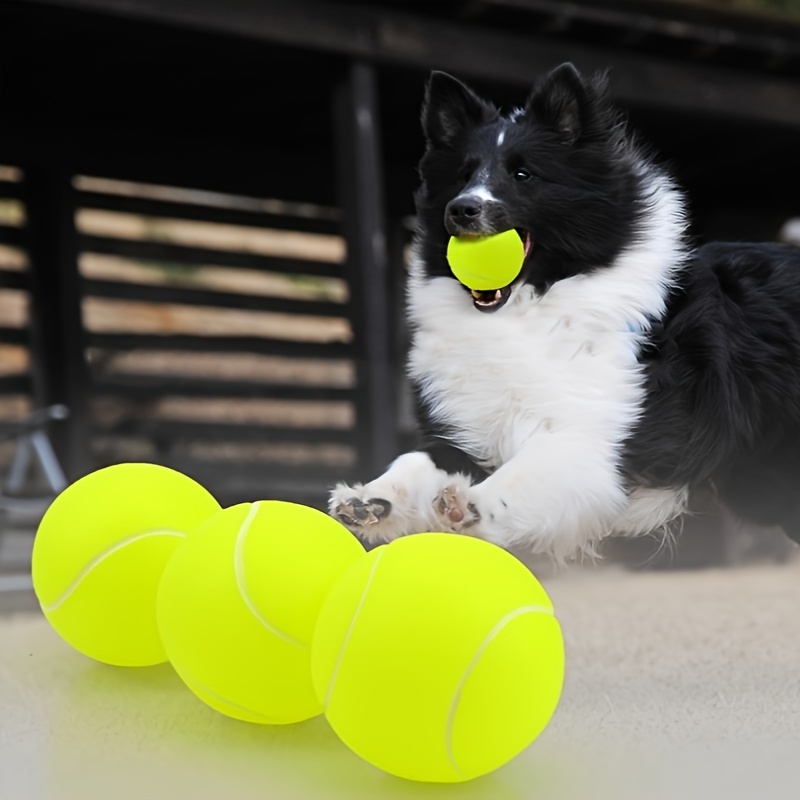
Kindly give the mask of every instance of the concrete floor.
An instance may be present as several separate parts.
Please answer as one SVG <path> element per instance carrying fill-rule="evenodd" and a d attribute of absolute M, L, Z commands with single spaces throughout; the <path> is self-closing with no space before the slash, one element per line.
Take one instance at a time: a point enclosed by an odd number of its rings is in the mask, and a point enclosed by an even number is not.
<path fill-rule="evenodd" d="M 416 800 L 603 800 L 795 800 L 800 794 L 800 560 L 788 564 L 690 572 L 629 573 L 618 569 L 576 570 L 544 579 L 564 627 L 567 649 L 567 678 L 561 705 L 546 732 L 523 754 L 496 773 L 469 784 L 448 787 L 411 784 L 385 776 L 348 752 L 321 719 L 288 728 L 270 728 L 232 721 L 206 708 L 183 688 L 169 666 L 137 670 L 116 669 L 95 664 L 67 648 L 36 612 L 0 616 L 0 796 L 1 800 L 211 799 Z"/>

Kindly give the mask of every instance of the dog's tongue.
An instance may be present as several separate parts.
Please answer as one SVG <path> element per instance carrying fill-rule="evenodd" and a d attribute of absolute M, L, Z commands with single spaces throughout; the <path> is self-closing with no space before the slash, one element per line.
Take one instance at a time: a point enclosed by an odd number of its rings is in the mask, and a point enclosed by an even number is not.
<path fill-rule="evenodd" d="M 524 251 L 524 257 L 527 258 L 530 253 L 532 245 L 532 238 L 530 232 L 525 231 L 523 239 Z"/>

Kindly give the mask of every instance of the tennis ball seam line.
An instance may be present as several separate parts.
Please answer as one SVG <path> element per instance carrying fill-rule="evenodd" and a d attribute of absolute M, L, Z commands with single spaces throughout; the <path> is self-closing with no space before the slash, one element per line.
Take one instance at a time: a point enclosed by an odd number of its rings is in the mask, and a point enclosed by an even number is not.
<path fill-rule="evenodd" d="M 307 649 L 307 645 L 295 639 L 270 622 L 258 609 L 247 591 L 244 557 L 244 547 L 247 535 L 254 520 L 260 509 L 260 502 L 253 502 L 247 516 L 239 529 L 234 547 L 234 569 L 236 584 L 241 597 L 249 611 L 263 627 L 275 636 L 287 643 L 302 649 Z"/>
<path fill-rule="evenodd" d="M 278 724 L 274 719 L 230 699 L 211 689 L 181 667 L 179 672 L 174 660 L 171 664 L 188 686 L 189 682 L 217 700 L 263 720 L 268 724 Z"/>
<path fill-rule="evenodd" d="M 445 731 L 445 741 L 447 756 L 451 766 L 458 776 L 462 774 L 454 755 L 453 748 L 453 735 L 455 718 L 463 690 L 471 674 L 490 645 L 509 623 L 521 616 L 528 614 L 543 614 L 554 617 L 554 612 L 551 607 L 540 605 L 526 605 L 510 611 L 499 620 L 488 633 L 476 650 L 475 654 L 466 668 L 458 683 L 451 703 L 446 722 Z"/>
<path fill-rule="evenodd" d="M 373 564 L 361 595 L 352 617 L 335 662 L 328 685 L 323 703 L 323 708 L 327 709 L 330 703 L 334 688 L 343 659 L 348 645 L 354 630 L 379 565 L 386 551 L 382 549 L 377 555 Z"/>
<path fill-rule="evenodd" d="M 67 601 L 89 574 L 105 560 L 120 550 L 140 540 L 156 536 L 171 536 L 185 539 L 186 534 L 180 531 L 168 529 L 157 529 L 131 535 L 117 542 L 111 547 L 99 554 L 86 565 L 62 594 L 50 603 L 40 603 L 42 610 L 46 613 L 52 613 Z"/>

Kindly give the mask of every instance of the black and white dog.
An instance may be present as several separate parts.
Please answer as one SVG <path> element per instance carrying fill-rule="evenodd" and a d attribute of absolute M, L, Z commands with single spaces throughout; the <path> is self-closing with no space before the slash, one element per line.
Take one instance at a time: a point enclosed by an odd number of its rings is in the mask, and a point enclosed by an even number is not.
<path fill-rule="evenodd" d="M 670 177 L 634 138 L 608 100 L 603 78 L 584 78 L 570 65 L 563 65 L 539 81 L 524 107 L 505 115 L 454 78 L 438 71 L 430 77 L 422 119 L 427 141 L 417 199 L 418 225 L 408 290 L 408 319 L 413 337 L 407 372 L 415 389 L 424 440 L 417 451 L 400 456 L 383 475 L 365 485 L 335 487 L 329 511 L 363 539 L 378 542 L 421 531 L 464 532 L 506 547 L 523 546 L 561 558 L 589 551 L 606 535 L 646 533 L 663 528 L 685 510 L 690 489 L 708 484 L 740 518 L 781 527 L 800 542 L 800 249 L 777 245 L 713 244 L 693 249 L 687 237 L 684 198 Z M 514 228 L 528 253 L 520 276 L 511 284 L 490 292 L 470 292 L 451 274 L 445 254 L 450 235 L 486 235 Z"/>

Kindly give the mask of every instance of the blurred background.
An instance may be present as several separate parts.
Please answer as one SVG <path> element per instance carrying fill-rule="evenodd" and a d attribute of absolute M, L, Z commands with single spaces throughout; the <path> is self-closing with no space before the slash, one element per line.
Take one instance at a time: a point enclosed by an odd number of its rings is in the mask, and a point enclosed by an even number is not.
<path fill-rule="evenodd" d="M 426 75 L 433 68 L 449 70 L 501 104 L 520 105 L 536 76 L 568 59 L 585 71 L 610 68 L 612 94 L 689 194 L 695 239 L 800 241 L 800 2 L 796 0 L 432 0 L 363 3 L 257 0 L 0 0 L 0 587 L 7 597 L 29 595 L 29 556 L 35 524 L 55 491 L 90 470 L 123 460 L 146 460 L 178 468 L 205 484 L 225 504 L 274 496 L 322 507 L 334 481 L 372 477 L 413 441 L 414 428 L 402 366 L 406 342 L 402 313 L 406 256 L 413 223 L 416 168 L 423 146 L 418 120 Z M 606 562 L 633 568 L 703 567 L 791 559 L 794 550 L 779 531 L 745 528 L 700 496 L 674 545 L 652 538 L 609 542 Z"/>

